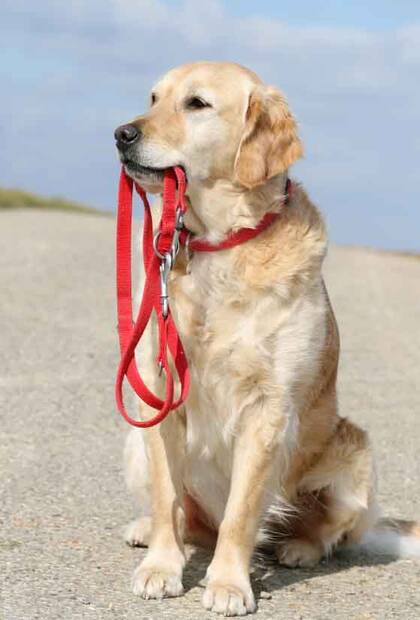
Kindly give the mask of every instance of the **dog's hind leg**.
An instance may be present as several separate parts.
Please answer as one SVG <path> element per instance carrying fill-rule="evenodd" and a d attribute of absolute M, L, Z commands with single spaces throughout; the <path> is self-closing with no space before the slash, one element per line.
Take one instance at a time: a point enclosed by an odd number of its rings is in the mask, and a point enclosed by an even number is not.
<path fill-rule="evenodd" d="M 279 531 L 280 542 L 276 546 L 276 552 L 279 562 L 290 567 L 315 565 L 323 556 L 327 555 L 340 543 L 354 543 L 360 540 L 364 532 L 370 528 L 377 518 L 377 510 L 375 502 L 375 481 L 373 459 L 366 433 L 345 419 L 342 419 L 320 458 L 302 478 L 294 504 L 296 511 L 285 524 L 281 525 Z"/>

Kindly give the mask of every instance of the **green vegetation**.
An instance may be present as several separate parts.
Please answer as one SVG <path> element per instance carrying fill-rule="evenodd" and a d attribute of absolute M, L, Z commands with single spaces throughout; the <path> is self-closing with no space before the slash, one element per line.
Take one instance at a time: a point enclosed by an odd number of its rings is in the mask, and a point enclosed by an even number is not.
<path fill-rule="evenodd" d="M 0 209 L 29 208 L 69 211 L 74 212 L 80 212 L 98 214 L 103 214 L 104 212 L 58 197 L 44 197 L 28 192 L 16 189 L 8 189 L 0 187 Z"/>

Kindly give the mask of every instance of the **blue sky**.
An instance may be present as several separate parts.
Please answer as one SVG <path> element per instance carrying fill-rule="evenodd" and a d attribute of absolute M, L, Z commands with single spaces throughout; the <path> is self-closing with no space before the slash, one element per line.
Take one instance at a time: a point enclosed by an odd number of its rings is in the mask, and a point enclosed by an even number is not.
<path fill-rule="evenodd" d="M 264 14 L 279 19 L 296 26 L 332 25 L 336 27 L 357 27 L 378 30 L 388 29 L 393 30 L 396 26 L 407 25 L 420 20 L 420 3 L 416 0 L 403 0 L 399 2 L 395 0 L 300 0 L 296 1 L 260 0 L 230 0 L 224 4 L 229 13 L 239 16 L 256 15 Z M 175 7 L 180 4 L 178 0 L 168 0 L 167 4 Z"/>
<path fill-rule="evenodd" d="M 57 194 L 110 210 L 114 206 L 118 167 L 112 137 L 114 127 L 143 110 L 150 86 L 157 77 L 175 64 L 196 59 L 231 59 L 252 67 L 267 81 L 284 90 L 299 121 L 307 156 L 291 173 L 302 181 L 326 215 L 332 239 L 340 243 L 360 244 L 386 248 L 420 250 L 420 193 L 419 188 L 420 136 L 420 2 L 412 0 L 393 2 L 386 0 L 304 0 L 296 1 L 204 0 L 74 0 L 70 3 L 53 0 L 3 0 L 0 9 L 0 34 L 2 45 L 0 68 L 2 95 L 0 102 L 0 185 L 20 187 L 46 194 Z"/>

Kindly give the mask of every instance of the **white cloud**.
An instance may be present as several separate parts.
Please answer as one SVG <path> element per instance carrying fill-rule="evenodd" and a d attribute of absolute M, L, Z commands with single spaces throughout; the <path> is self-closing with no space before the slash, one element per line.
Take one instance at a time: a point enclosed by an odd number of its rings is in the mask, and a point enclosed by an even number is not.
<path fill-rule="evenodd" d="M 416 64 L 420 64 L 420 24 L 403 28 L 397 31 L 397 38 L 400 45 L 402 58 L 404 62 Z"/>

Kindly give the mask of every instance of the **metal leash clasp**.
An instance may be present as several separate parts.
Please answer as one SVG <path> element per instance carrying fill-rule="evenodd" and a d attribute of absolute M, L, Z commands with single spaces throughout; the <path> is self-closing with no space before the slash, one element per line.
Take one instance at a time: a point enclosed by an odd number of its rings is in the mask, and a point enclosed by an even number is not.
<path fill-rule="evenodd" d="M 184 227 L 184 213 L 179 206 L 176 210 L 176 214 L 175 227 L 171 245 L 172 265 L 173 266 L 180 247 L 179 240 L 181 232 Z"/>
<path fill-rule="evenodd" d="M 171 271 L 173 264 L 172 252 L 166 252 L 163 256 L 160 265 L 160 287 L 161 291 L 160 298 L 162 310 L 162 315 L 165 320 L 168 316 L 169 308 L 168 281 L 170 271 Z"/>
<path fill-rule="evenodd" d="M 180 247 L 179 238 L 184 226 L 184 214 L 181 208 L 179 206 L 176 210 L 176 216 L 175 225 L 170 250 L 163 254 L 158 250 L 159 230 L 155 235 L 153 241 L 153 246 L 155 254 L 160 258 L 160 281 L 161 295 L 160 295 L 163 319 L 167 319 L 169 308 L 168 281 L 170 272 L 175 262 Z"/>

